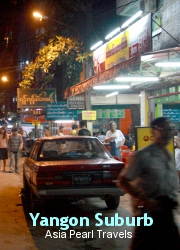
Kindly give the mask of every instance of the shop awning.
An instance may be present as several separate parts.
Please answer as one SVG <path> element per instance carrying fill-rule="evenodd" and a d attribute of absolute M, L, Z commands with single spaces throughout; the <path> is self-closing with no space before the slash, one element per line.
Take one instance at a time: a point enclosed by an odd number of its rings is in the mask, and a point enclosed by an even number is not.
<path fill-rule="evenodd" d="M 64 91 L 64 98 L 66 99 L 68 97 L 76 95 L 84 92 L 96 85 L 104 83 L 120 75 L 121 74 L 130 73 L 132 72 L 140 69 L 140 55 L 137 56 L 132 58 L 131 58 L 123 62 L 118 64 L 111 68 L 93 76 L 94 77 L 89 78 L 82 82 L 71 87 Z"/>
<path fill-rule="evenodd" d="M 180 70 L 176 68 L 177 69 L 169 68 L 159 68 L 155 66 L 155 63 L 165 61 L 179 61 L 180 47 L 173 47 L 175 48 L 170 48 L 162 50 L 145 53 L 129 59 L 114 66 L 109 69 L 99 73 L 90 78 L 87 79 L 71 87 L 64 91 L 64 97 L 65 99 L 69 97 L 77 95 L 86 91 L 92 88 L 97 85 L 106 83 L 115 84 L 114 78 L 118 76 L 157 76 L 161 79 L 157 82 L 129 82 L 130 88 L 131 89 L 120 91 L 125 94 L 132 93 L 139 93 L 144 90 L 153 90 L 171 85 L 175 85 L 180 83 Z"/>

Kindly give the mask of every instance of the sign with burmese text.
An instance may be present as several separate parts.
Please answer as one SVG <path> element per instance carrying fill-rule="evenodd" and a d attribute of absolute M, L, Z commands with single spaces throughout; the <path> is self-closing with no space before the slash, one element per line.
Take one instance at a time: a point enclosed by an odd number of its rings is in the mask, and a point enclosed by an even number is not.
<path fill-rule="evenodd" d="M 31 108 L 40 107 L 44 107 L 49 103 L 55 103 L 56 93 L 56 89 L 33 89 L 35 88 L 29 89 L 22 89 L 18 88 L 17 91 L 17 108 Z"/>
<path fill-rule="evenodd" d="M 78 119 L 77 114 L 77 110 L 71 110 L 67 109 L 67 103 L 65 102 L 59 102 L 57 103 L 51 104 L 47 104 L 46 109 L 46 120 L 72 120 L 72 119 L 76 120 Z"/>
<path fill-rule="evenodd" d="M 163 117 L 166 117 L 173 122 L 179 122 L 180 120 L 180 109 L 163 109 L 162 114 L 163 112 Z"/>
<path fill-rule="evenodd" d="M 99 74 L 99 73 L 112 67 L 135 56 L 136 56 L 140 53 L 142 53 L 151 51 L 151 14 L 148 14 L 139 20 L 122 32 L 105 44 L 93 52 L 93 64 L 94 74 Z"/>
<path fill-rule="evenodd" d="M 90 110 L 84 110 L 86 111 L 82 111 L 82 120 L 96 120 L 96 111 Z"/>

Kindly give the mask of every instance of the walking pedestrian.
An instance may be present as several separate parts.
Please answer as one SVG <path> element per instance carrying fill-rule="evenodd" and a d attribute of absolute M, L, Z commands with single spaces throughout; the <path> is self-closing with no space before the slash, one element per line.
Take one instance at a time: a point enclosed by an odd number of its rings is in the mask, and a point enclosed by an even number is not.
<path fill-rule="evenodd" d="M 27 142 L 28 136 L 26 131 L 22 129 L 24 128 L 20 127 L 18 133 L 22 135 L 23 142 L 23 146 L 22 150 L 26 151 L 25 152 L 25 156 L 26 154 L 27 153 L 30 151 L 27 149 Z"/>
<path fill-rule="evenodd" d="M 6 129 L 3 125 L 0 129 L 0 168 L 2 172 L 5 172 L 6 165 L 6 161 L 8 158 L 7 145 L 8 147 L 8 136 L 6 130 Z M 3 169 L 2 166 L 2 161 L 3 163 Z"/>
<path fill-rule="evenodd" d="M 12 128 L 12 133 L 9 137 L 8 144 L 8 149 L 10 153 L 10 172 L 14 172 L 18 174 L 19 174 L 19 162 L 20 150 L 22 150 L 23 143 L 22 136 L 23 135 L 18 134 L 18 129 L 15 127 Z"/>
<path fill-rule="evenodd" d="M 116 156 L 116 157 L 120 158 L 120 151 L 121 145 L 122 147 L 125 141 L 125 138 L 123 134 L 120 130 L 117 129 L 117 124 L 113 121 L 111 121 L 110 124 L 110 130 L 108 131 L 107 132 L 105 137 L 105 141 L 106 143 L 110 143 L 110 152 L 112 156 Z"/>
<path fill-rule="evenodd" d="M 136 226 L 130 249 L 133 250 L 176 250 L 180 249 L 180 240 L 178 230 L 174 222 L 173 214 L 173 210 L 178 205 L 177 200 L 177 191 L 178 183 L 177 173 L 171 153 L 166 148 L 167 145 L 173 137 L 174 130 L 172 125 L 168 119 L 164 117 L 159 117 L 151 123 L 152 132 L 154 139 L 153 143 L 132 155 L 129 162 L 129 166 L 121 172 L 116 185 L 128 193 L 133 197 L 133 209 L 135 213 L 134 216 L 144 216 L 145 213 L 154 220 L 152 226 L 144 226 L 143 220 L 140 221 L 140 226 Z"/>

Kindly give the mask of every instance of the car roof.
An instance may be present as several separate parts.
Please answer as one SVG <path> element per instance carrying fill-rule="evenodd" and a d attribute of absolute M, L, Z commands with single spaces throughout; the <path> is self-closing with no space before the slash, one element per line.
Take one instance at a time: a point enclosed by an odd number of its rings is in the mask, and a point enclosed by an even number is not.
<path fill-rule="evenodd" d="M 97 137 L 89 136 L 77 136 L 66 135 L 62 136 L 56 136 L 42 137 L 35 140 L 38 141 L 36 140 L 40 141 L 49 140 L 64 139 L 71 139 L 69 138 L 78 139 L 86 139 L 87 137 L 87 139 L 91 138 L 92 139 L 96 138 L 97 140 Z"/>

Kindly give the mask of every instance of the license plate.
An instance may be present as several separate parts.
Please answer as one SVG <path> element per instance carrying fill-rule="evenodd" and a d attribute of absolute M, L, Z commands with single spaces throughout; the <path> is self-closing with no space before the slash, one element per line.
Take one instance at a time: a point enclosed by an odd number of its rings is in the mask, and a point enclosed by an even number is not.
<path fill-rule="evenodd" d="M 87 175 L 73 175 L 72 178 L 72 183 L 75 184 L 90 184 L 92 179 L 91 180 L 91 176 Z"/>

